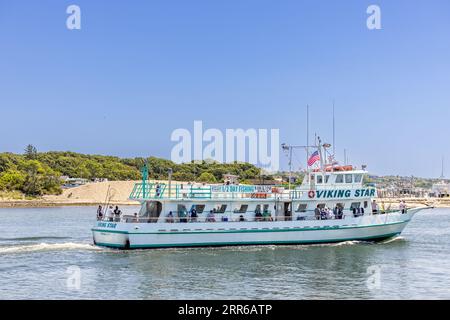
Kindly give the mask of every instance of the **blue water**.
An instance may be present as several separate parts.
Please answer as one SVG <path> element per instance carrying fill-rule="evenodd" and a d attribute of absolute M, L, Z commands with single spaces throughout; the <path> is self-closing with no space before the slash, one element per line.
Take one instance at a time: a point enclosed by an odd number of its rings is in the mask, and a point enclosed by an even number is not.
<path fill-rule="evenodd" d="M 90 229 L 95 221 L 95 207 L 67 207 L 63 208 L 52 208 L 0 209 L 0 299 L 450 299 L 450 209 L 437 209 L 425 211 L 416 215 L 400 237 L 379 243 L 354 242 L 326 245 L 279 246 L 179 249 L 123 251 L 93 247 Z M 125 207 L 123 211 L 130 213 L 135 212 L 137 208 Z M 373 274 L 367 271 L 376 270 Z"/>

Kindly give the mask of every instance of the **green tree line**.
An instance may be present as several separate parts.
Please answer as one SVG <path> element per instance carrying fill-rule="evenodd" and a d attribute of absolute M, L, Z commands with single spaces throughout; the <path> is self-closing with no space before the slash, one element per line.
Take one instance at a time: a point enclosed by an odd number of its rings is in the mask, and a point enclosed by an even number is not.
<path fill-rule="evenodd" d="M 140 170 L 144 163 L 147 162 L 150 179 L 168 179 L 169 169 L 172 169 L 172 179 L 180 181 L 223 182 L 223 175 L 228 173 L 239 176 L 242 181 L 259 178 L 262 170 L 248 163 L 235 163 L 225 164 L 213 162 L 208 162 L 177 164 L 169 160 L 155 157 L 143 158 L 121 158 L 113 156 L 93 155 L 82 154 L 73 152 L 38 152 L 34 146 L 28 145 L 25 149 L 24 154 L 0 153 L 0 191 L 19 191 L 26 195 L 33 196 L 39 196 L 47 194 L 61 194 L 62 176 L 67 176 L 75 178 L 83 178 L 91 180 L 105 178 L 109 180 L 139 180 L 141 176 Z"/>

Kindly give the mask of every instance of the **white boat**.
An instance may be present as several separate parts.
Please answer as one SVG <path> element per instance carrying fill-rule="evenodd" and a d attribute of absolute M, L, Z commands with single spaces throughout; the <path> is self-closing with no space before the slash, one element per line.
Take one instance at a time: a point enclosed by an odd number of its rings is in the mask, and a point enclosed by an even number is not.
<path fill-rule="evenodd" d="M 130 199 L 139 201 L 142 205 L 137 216 L 123 216 L 116 220 L 108 218 L 98 221 L 92 229 L 94 242 L 97 246 L 125 249 L 247 245 L 274 245 L 332 243 L 353 240 L 378 241 L 399 235 L 417 212 L 423 208 L 388 211 L 372 206 L 377 196 L 376 188 L 363 185 L 364 178 L 368 173 L 364 170 L 357 170 L 350 166 L 335 166 L 321 162 L 317 169 L 308 171 L 301 186 L 291 189 L 274 186 L 242 185 L 168 184 L 148 182 L 146 178 L 146 168 L 143 172 L 143 181 L 134 186 Z"/>

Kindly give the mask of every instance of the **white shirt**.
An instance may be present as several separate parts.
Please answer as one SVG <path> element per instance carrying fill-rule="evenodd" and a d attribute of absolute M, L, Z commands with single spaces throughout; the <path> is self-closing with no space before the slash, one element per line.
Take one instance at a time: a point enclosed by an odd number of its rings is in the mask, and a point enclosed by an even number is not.
<path fill-rule="evenodd" d="M 106 213 L 107 218 L 113 218 L 114 216 L 113 210 L 110 208 L 107 210 L 107 215 Z"/>

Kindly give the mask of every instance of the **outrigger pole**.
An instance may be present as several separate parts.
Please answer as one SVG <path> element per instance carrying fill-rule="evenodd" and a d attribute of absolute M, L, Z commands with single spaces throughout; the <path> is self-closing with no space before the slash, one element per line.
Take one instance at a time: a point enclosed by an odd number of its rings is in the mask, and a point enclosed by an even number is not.
<path fill-rule="evenodd" d="M 142 178 L 142 195 L 145 200 L 146 194 L 146 182 L 148 178 L 148 173 L 147 160 L 145 160 L 144 164 L 141 170 Z"/>

